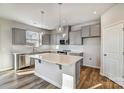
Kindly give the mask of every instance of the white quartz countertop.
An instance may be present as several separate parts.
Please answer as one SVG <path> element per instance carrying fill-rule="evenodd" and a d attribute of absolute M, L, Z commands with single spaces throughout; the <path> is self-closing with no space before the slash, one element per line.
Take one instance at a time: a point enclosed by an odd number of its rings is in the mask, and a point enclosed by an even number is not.
<path fill-rule="evenodd" d="M 35 53 L 34 54 L 39 53 L 43 53 L 48 51 L 52 51 L 51 52 L 53 51 L 54 52 L 60 51 L 64 51 L 63 50 L 57 49 L 45 49 L 43 50 L 34 52 Z M 25 51 L 21 52 L 15 51 L 11 53 L 16 54 L 33 54 L 34 53 L 32 52 L 30 51 L 26 52 L 27 51 L 23 52 Z M 67 53 L 83 53 L 83 51 L 80 51 L 72 50 Z"/>
<path fill-rule="evenodd" d="M 67 55 L 52 53 L 44 53 L 42 54 L 38 54 L 30 56 L 31 57 L 38 59 L 40 59 L 47 62 L 56 64 L 65 65 L 74 64 L 83 58 L 84 57 L 78 56 Z"/>

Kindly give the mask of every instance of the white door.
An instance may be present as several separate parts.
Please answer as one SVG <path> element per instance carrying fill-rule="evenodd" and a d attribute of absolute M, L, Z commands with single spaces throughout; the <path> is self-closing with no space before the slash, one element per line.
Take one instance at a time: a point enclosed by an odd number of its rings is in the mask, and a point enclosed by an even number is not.
<path fill-rule="evenodd" d="M 120 24 L 118 25 L 106 28 L 103 31 L 103 73 L 108 77 L 116 82 L 117 80 L 117 82 L 121 80 L 123 76 L 123 67 L 124 69 L 123 60 L 123 51 L 124 43 L 122 42 L 124 42 L 123 38 L 124 40 L 123 35 L 123 24 Z"/>

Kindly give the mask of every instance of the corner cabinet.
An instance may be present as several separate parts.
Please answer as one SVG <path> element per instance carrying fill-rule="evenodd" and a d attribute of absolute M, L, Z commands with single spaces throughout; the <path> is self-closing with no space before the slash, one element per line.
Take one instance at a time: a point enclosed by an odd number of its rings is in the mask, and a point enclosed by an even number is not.
<path fill-rule="evenodd" d="M 26 31 L 23 29 L 16 28 L 12 28 L 12 44 L 15 45 L 26 45 Z"/>
<path fill-rule="evenodd" d="M 91 25 L 90 27 L 91 31 L 90 29 L 90 35 L 93 36 L 100 36 L 100 25 L 98 24 L 94 24 L 96 25 Z"/>
<path fill-rule="evenodd" d="M 82 44 L 81 41 L 82 41 L 81 38 L 81 31 L 80 30 L 78 31 L 72 31 L 69 33 L 70 41 L 70 45 L 81 45 Z"/>
<path fill-rule="evenodd" d="M 44 34 L 42 37 L 42 45 L 49 45 L 50 43 L 50 34 Z"/>

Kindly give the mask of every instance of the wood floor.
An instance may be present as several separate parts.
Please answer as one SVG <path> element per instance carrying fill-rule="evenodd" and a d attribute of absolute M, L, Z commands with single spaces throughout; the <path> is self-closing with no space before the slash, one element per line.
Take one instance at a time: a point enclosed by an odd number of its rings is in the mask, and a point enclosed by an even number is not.
<path fill-rule="evenodd" d="M 3 89 L 58 89 L 57 87 L 38 77 L 33 74 L 20 75 L 14 74 L 16 73 L 12 70 L 8 71 L 2 72 L 0 72 L 0 88 Z M 77 84 L 77 88 L 80 89 L 96 88 L 101 89 L 118 89 L 122 88 L 122 87 L 108 79 L 109 78 L 104 77 L 99 74 L 99 70 L 97 69 L 86 67 L 82 67 L 81 70 L 80 82 Z"/>
<path fill-rule="evenodd" d="M 94 86 L 99 86 L 95 88 L 100 89 L 118 89 L 123 88 L 109 79 L 100 75 L 100 70 L 98 69 L 96 69 L 88 67 L 83 67 L 82 66 L 81 71 L 80 75 L 81 73 L 80 80 L 80 81 L 78 85 L 77 86 L 78 89 L 85 89 L 90 88 Z"/>

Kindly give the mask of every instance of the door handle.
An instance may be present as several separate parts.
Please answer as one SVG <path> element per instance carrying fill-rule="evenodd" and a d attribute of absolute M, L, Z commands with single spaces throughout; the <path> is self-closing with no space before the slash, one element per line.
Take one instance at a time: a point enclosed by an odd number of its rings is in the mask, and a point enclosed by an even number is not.
<path fill-rule="evenodd" d="M 104 54 L 104 56 L 107 56 L 107 54 Z"/>

